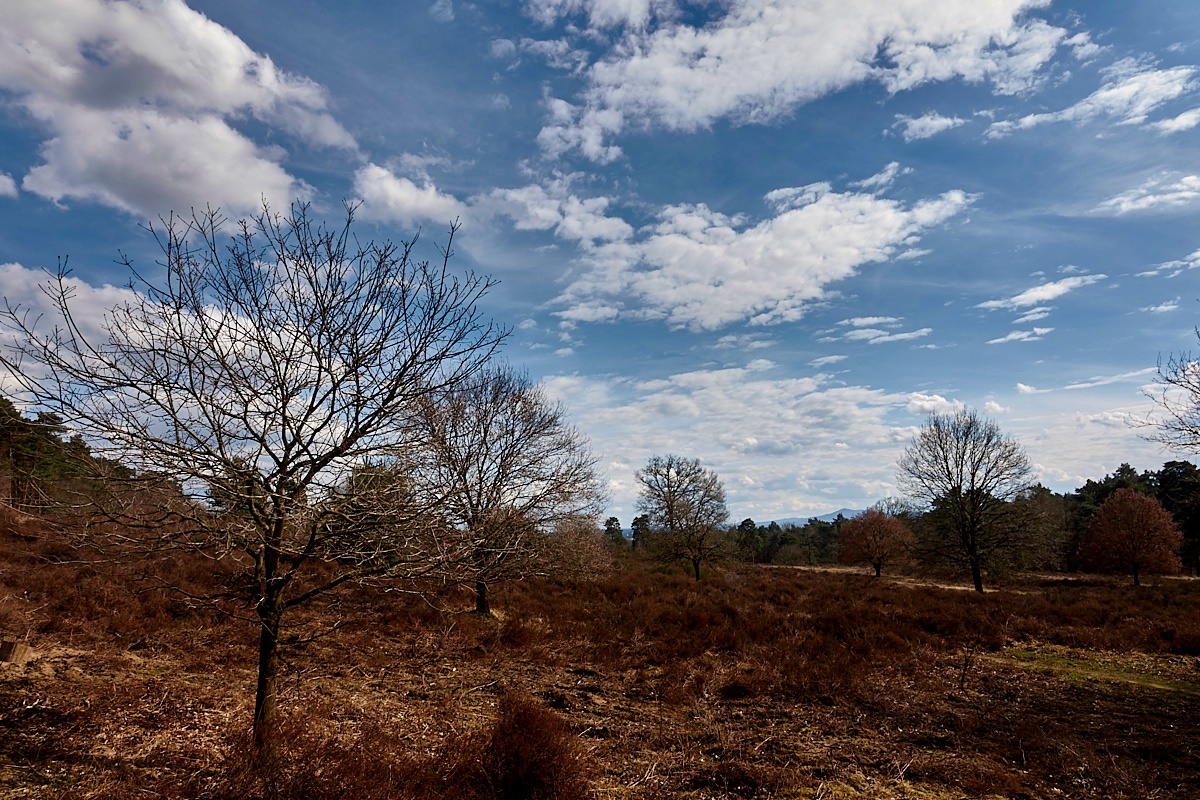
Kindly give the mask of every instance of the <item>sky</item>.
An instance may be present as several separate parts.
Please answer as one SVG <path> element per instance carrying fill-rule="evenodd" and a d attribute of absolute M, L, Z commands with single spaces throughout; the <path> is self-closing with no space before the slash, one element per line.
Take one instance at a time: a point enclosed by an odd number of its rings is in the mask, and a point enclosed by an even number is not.
<path fill-rule="evenodd" d="M 709 0 L 447 0 L 383 3 L 358 0 L 7 0 L 0 35 L 0 289 L 7 300 L 37 309 L 43 273 L 68 256 L 82 312 L 96 314 L 120 297 L 122 252 L 153 277 L 158 250 L 142 225 L 170 213 L 215 206 L 232 219 L 302 200 L 321 218 L 338 221 L 345 201 L 356 203 L 360 237 L 417 241 L 430 258 L 456 218 L 453 267 L 498 279 L 481 310 L 512 329 L 504 356 L 542 382 L 591 442 L 612 496 L 609 511 L 627 525 L 636 511 L 636 470 L 656 453 L 698 458 L 724 481 L 732 518 L 765 520 L 865 507 L 896 491 L 896 460 L 929 414 L 976 408 L 1024 445 L 1039 481 L 1065 492 L 1126 462 L 1149 470 L 1176 456 L 1143 439 L 1158 359 L 1195 348 L 1200 294 L 1200 5 L 1193 0 Z"/>

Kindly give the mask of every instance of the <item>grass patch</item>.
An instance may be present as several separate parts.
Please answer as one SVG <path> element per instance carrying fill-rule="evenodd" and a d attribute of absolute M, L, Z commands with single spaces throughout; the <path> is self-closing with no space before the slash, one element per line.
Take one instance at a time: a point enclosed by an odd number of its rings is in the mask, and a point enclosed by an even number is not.
<path fill-rule="evenodd" d="M 1002 654 L 1015 663 L 1053 673 L 1073 682 L 1090 683 L 1098 682 L 1105 683 L 1128 684 L 1200 698 L 1200 684 L 1163 675 L 1155 671 L 1149 671 L 1129 662 L 1116 654 L 1081 653 L 1068 648 L 1049 646 L 1041 648 L 1009 648 Z M 1155 661 L 1142 657 L 1139 663 L 1153 665 Z"/>

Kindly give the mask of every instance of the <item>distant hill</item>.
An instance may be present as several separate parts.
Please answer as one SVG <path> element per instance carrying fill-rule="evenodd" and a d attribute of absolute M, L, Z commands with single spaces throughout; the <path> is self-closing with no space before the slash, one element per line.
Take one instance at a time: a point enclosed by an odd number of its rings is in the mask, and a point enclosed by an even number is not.
<path fill-rule="evenodd" d="M 862 513 L 863 509 L 856 509 L 842 508 L 835 511 L 822 515 L 803 517 L 791 517 L 776 519 L 775 522 L 782 526 L 789 524 L 799 526 L 805 525 L 809 520 L 814 518 L 826 522 L 833 522 L 839 514 L 848 519 L 858 514 Z"/>

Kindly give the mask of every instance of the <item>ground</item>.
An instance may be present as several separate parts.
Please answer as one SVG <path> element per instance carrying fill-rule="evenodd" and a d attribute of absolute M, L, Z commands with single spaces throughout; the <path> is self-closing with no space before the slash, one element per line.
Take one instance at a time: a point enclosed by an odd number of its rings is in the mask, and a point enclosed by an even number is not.
<path fill-rule="evenodd" d="M 255 776 L 246 748 L 254 682 L 255 632 L 234 599 L 214 607 L 160 589 L 148 574 L 175 584 L 236 584 L 236 566 L 177 560 L 147 570 L 125 564 L 55 563 L 41 541 L 10 536 L 0 549 L 0 636 L 28 641 L 36 656 L 26 663 L 0 665 L 0 795 L 7 797 L 425 797 L 459 779 L 465 796 L 641 798 L 859 798 L 948 800 L 966 797 L 1193 798 L 1200 796 L 1200 584 L 1186 579 L 1163 579 L 1139 589 L 1100 579 L 1023 578 L 983 597 L 923 579 L 876 579 L 854 572 L 746 567 L 693 580 L 630 561 L 592 578 L 541 580 L 497 587 L 493 619 L 469 613 L 471 593 L 450 588 L 424 594 L 354 590 L 294 615 L 282 681 L 282 764 L 274 787 Z M 516 768 L 494 754 L 521 746 L 503 737 L 541 741 L 525 767 L 579 778 L 587 789 L 505 789 L 502 772 Z M 497 721 L 514 707 L 529 711 L 508 734 Z M 490 777 L 462 778 L 463 766 L 478 762 Z"/>

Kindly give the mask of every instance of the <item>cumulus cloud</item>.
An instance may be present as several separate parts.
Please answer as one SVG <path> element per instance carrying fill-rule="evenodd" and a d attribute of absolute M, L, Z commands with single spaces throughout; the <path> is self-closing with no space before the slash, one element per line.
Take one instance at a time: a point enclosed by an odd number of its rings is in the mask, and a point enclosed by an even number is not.
<path fill-rule="evenodd" d="M 1129 58 L 1116 63 L 1106 71 L 1109 79 L 1100 89 L 1074 105 L 1056 112 L 1032 114 L 1016 120 L 995 122 L 989 128 L 987 136 L 994 138 L 1047 123 L 1062 122 L 1085 123 L 1102 118 L 1114 119 L 1118 125 L 1138 125 L 1146 123 L 1149 116 L 1168 102 L 1192 93 L 1196 88 L 1197 67 L 1185 66 L 1162 69 L 1144 65 Z M 1173 125 L 1179 130 L 1186 129 L 1186 119 L 1177 122 L 1159 123 L 1160 130 L 1170 131 Z"/>
<path fill-rule="evenodd" d="M 864 264 L 886 260 L 899 248 L 913 244 L 925 229 L 941 224 L 968 206 L 972 199 L 958 190 L 910 206 L 865 192 L 836 192 L 824 184 L 772 192 L 768 197 L 779 213 L 754 225 L 714 211 L 703 205 L 675 205 L 660 210 L 657 222 L 630 238 L 599 244 L 584 259 L 585 270 L 560 297 L 562 319 L 579 320 L 616 317 L 616 310 L 631 304 L 645 318 L 664 319 L 673 326 L 712 330 L 741 320 L 757 324 L 773 324 L 800 319 L 808 305 L 825 297 L 827 285 L 853 276 Z M 557 223 L 552 213 L 538 217 L 545 228 Z"/>
<path fill-rule="evenodd" d="M 1147 181 L 1140 186 L 1114 196 L 1104 201 L 1098 206 L 1097 211 L 1114 213 L 1119 215 L 1134 212 L 1173 208 L 1195 203 L 1200 197 L 1200 175 L 1188 175 L 1181 177 L 1166 175 L 1159 175 Z"/>
<path fill-rule="evenodd" d="M 619 148 L 606 142 L 632 124 L 690 132 L 726 118 L 739 123 L 763 123 L 790 113 L 798 106 L 844 88 L 870 80 L 879 81 L 891 92 L 906 91 L 929 82 L 959 78 L 971 82 L 990 81 L 995 92 L 1013 94 L 1037 84 L 1041 68 L 1052 58 L 1067 32 L 1024 14 L 1045 4 L 1044 0 L 995 0 L 989 3 L 937 3 L 926 0 L 863 0 L 853 3 L 818 0 L 812 3 L 779 3 L 775 0 L 736 0 L 725 5 L 725 13 L 699 27 L 676 21 L 653 28 L 629 27 L 610 53 L 585 71 L 587 83 L 579 102 L 554 109 L 538 140 L 552 158 L 575 149 L 594 161 L 607 162 L 620 156 Z M 637 8 L 637 21 L 649 20 L 647 4 L 547 1 L 529 5 L 544 22 L 584 9 Z M 612 20 L 633 21 L 633 12 L 612 15 Z"/>
<path fill-rule="evenodd" d="M 286 154 L 280 147 L 262 147 L 232 126 L 232 120 L 249 116 L 299 141 L 319 146 L 356 150 L 354 138 L 329 113 L 326 92 L 312 81 L 280 71 L 268 57 L 254 52 L 237 36 L 177 0 L 114 3 L 98 0 L 45 0 L 8 9 L 0 33 L 0 86 L 51 134 L 40 150 L 43 161 L 24 176 L 23 188 L 59 202 L 70 197 L 100 202 L 143 216 L 208 203 L 234 214 L 257 207 L 264 194 L 278 204 L 308 195 L 309 189 L 280 166 Z"/>
<path fill-rule="evenodd" d="M 467 214 L 465 205 L 452 196 L 442 192 L 427 179 L 420 185 L 406 177 L 398 176 L 391 171 L 375 164 L 367 164 L 355 173 L 354 190 L 363 204 L 361 212 L 365 218 L 391 221 L 411 225 L 423 220 L 446 223 L 465 218 Z"/>
<path fill-rule="evenodd" d="M 15 181 L 8 173 L 0 173 L 0 196 L 5 197 L 12 197 L 14 198 L 18 196 L 18 189 Z"/>
<path fill-rule="evenodd" d="M 611 200 L 605 197 L 581 198 L 572 191 L 569 179 L 559 177 L 542 184 L 531 184 L 523 187 L 494 189 L 489 194 L 472 197 L 472 205 L 481 212 L 509 217 L 517 230 L 553 230 L 558 237 L 577 243 L 586 250 L 593 250 L 598 244 L 624 241 L 634 234 L 633 228 L 621 218 L 607 214 Z"/>
<path fill-rule="evenodd" d="M 922 393 L 911 393 L 905 408 L 910 412 L 917 415 L 928 416 L 936 414 L 951 414 L 964 409 L 966 405 L 956 400 L 950 400 L 940 395 L 935 394 L 931 395 Z"/>
<path fill-rule="evenodd" d="M 956 117 L 947 117 L 934 112 L 929 112 L 919 117 L 912 117 L 904 115 L 896 115 L 897 122 L 893 125 L 893 129 L 899 128 L 905 143 L 929 138 L 947 130 L 966 124 L 967 120 Z"/>
<path fill-rule="evenodd" d="M 992 310 L 998 309 L 1017 310 L 1041 305 L 1062 296 L 1075 289 L 1092 284 L 1107 278 L 1103 273 L 1070 277 L 1042 284 L 1008 298 L 990 300 L 977 304 L 977 307 Z M 1049 310 L 1042 308 L 1039 312 Z"/>
<path fill-rule="evenodd" d="M 990 399 L 985 402 L 983 408 L 985 414 L 995 416 L 1007 413 L 1010 409 L 993 400 Z"/>
<path fill-rule="evenodd" d="M 93 286 L 72 275 L 68 277 L 67 284 L 72 295 L 73 320 L 85 337 L 95 343 L 105 339 L 105 317 L 108 309 L 137 300 L 137 295 L 127 288 L 109 285 Z M 0 263 L 0 284 L 3 288 L 5 302 L 29 314 L 30 321 L 43 316 L 42 331 L 60 317 L 41 287 L 51 278 L 44 270 L 26 267 L 18 263 Z M 11 376 L 0 367 L 0 392 L 11 392 L 15 390 Z M 12 334 L 0 335 L 0 346 L 7 346 Z"/>
<path fill-rule="evenodd" d="M 589 432 L 594 450 L 609 464 L 610 478 L 625 489 L 614 493 L 614 506 L 621 514 L 633 510 L 636 495 L 633 471 L 655 453 L 680 452 L 697 457 L 720 474 L 738 513 L 767 519 L 811 507 L 828 511 L 821 497 L 832 492 L 844 498 L 862 497 L 868 503 L 893 492 L 894 466 L 919 419 L 889 420 L 895 414 L 907 415 L 914 396 L 855 386 L 834 385 L 822 377 L 782 377 L 751 362 L 744 367 L 700 370 L 636 381 L 608 376 L 557 376 L 544 381 L 550 396 L 568 400 L 578 425 Z M 796 458 L 801 453 L 829 453 L 838 451 L 837 459 Z"/>
<path fill-rule="evenodd" d="M 549 25 L 561 18 L 584 14 L 593 28 L 604 29 L 620 26 L 643 28 L 656 13 L 674 14 L 675 8 L 674 0 L 526 0 L 523 7 L 528 15 L 545 25 Z"/>

